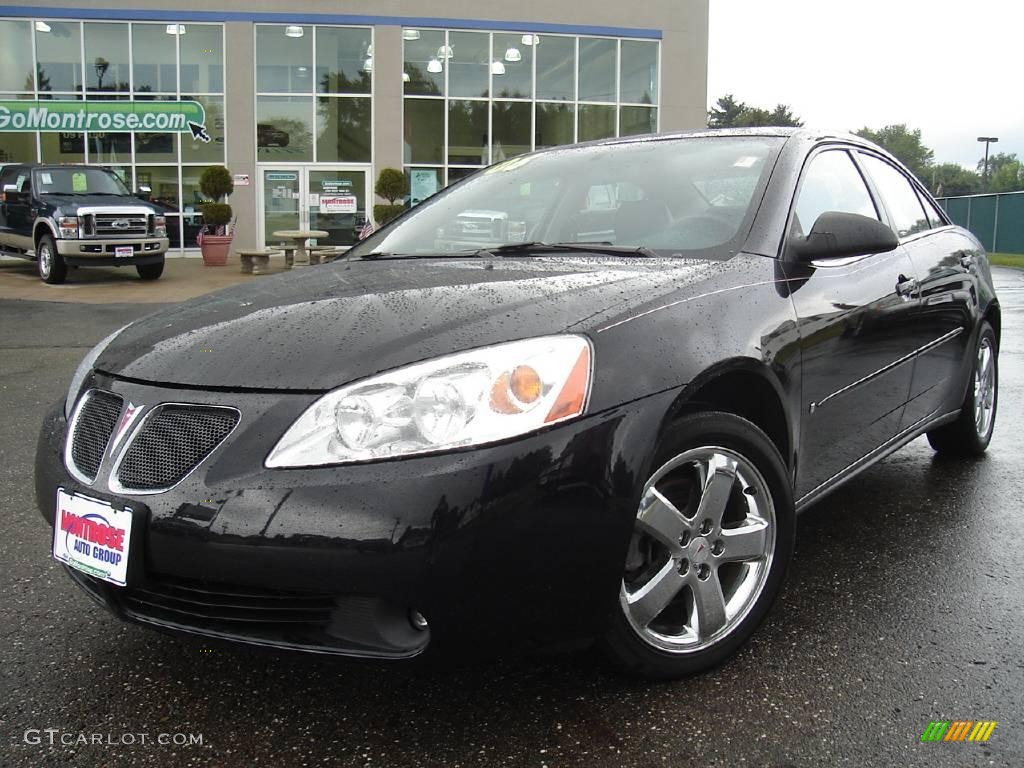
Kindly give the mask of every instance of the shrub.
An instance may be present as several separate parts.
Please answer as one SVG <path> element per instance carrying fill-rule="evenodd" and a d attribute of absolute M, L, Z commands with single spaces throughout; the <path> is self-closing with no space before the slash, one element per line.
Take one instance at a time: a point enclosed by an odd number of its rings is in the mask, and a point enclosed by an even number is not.
<path fill-rule="evenodd" d="M 222 201 L 233 192 L 234 185 L 232 176 L 225 166 L 209 166 L 201 174 L 199 182 L 200 190 L 204 196 L 214 201 L 201 206 L 205 228 L 211 234 L 223 232 L 222 228 L 229 224 L 234 216 L 230 205 Z"/>
<path fill-rule="evenodd" d="M 231 206 L 225 203 L 214 202 L 203 204 L 201 208 L 204 223 L 211 232 L 215 231 L 220 227 L 224 226 L 230 223 L 232 219 L 233 213 Z"/>
<path fill-rule="evenodd" d="M 373 216 L 379 227 L 383 226 L 404 212 L 405 208 L 403 204 L 375 204 L 373 207 Z"/>
<path fill-rule="evenodd" d="M 408 191 L 408 183 L 404 173 L 400 170 L 393 168 L 385 168 L 380 171 L 375 187 L 375 193 L 380 197 L 388 201 L 393 206 L 396 200 L 400 199 L 406 195 Z"/>

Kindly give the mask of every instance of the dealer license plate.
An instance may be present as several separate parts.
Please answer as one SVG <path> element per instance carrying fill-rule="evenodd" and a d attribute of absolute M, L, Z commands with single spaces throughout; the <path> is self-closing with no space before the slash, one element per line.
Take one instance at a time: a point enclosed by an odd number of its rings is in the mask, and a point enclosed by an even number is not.
<path fill-rule="evenodd" d="M 53 558 L 90 575 L 124 587 L 126 581 L 130 538 L 133 515 L 129 509 L 117 510 L 107 503 L 68 493 L 62 489 L 58 489 L 56 515 L 54 529 Z"/>
<path fill-rule="evenodd" d="M 134 254 L 134 248 L 131 246 L 115 246 L 115 257 L 118 258 L 132 257 Z"/>

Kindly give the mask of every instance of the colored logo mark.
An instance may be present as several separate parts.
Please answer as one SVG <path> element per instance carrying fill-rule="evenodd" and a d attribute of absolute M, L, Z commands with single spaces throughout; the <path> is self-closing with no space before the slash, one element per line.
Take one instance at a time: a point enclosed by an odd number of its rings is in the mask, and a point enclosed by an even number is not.
<path fill-rule="evenodd" d="M 983 742 L 988 741 L 998 721 L 930 721 L 919 739 L 923 742 L 954 741 L 960 742 L 964 741 Z"/>

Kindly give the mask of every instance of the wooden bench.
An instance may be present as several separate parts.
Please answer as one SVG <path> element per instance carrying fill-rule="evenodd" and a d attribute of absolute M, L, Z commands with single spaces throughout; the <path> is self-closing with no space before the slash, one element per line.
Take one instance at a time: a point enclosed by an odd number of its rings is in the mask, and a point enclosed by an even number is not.
<path fill-rule="evenodd" d="M 261 275 L 269 273 L 269 262 L 270 256 L 280 254 L 280 250 L 264 249 L 239 249 L 237 252 L 240 258 L 241 264 L 241 272 L 245 274 Z"/>

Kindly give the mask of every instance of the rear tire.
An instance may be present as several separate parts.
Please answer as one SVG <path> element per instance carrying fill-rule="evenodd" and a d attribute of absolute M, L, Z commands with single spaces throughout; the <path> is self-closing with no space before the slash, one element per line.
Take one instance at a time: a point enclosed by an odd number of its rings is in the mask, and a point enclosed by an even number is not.
<path fill-rule="evenodd" d="M 644 488 L 626 561 L 619 599 L 604 645 L 614 660 L 631 673 L 651 679 L 671 679 L 702 672 L 728 659 L 749 639 L 768 612 L 781 587 L 794 548 L 795 514 L 789 475 L 779 451 L 763 431 L 749 421 L 729 413 L 713 412 L 683 417 L 664 435 L 656 453 L 653 471 Z"/>
<path fill-rule="evenodd" d="M 144 281 L 155 280 L 161 277 L 164 267 L 165 262 L 162 258 L 159 262 L 143 265 L 137 265 L 136 267 L 139 277 Z"/>
<path fill-rule="evenodd" d="M 975 350 L 971 377 L 959 417 L 953 422 L 928 432 L 927 437 L 933 449 L 942 455 L 955 456 L 979 456 L 985 452 L 990 442 L 994 429 L 998 396 L 998 348 L 993 328 L 987 321 L 983 321 Z"/>
<path fill-rule="evenodd" d="M 40 279 L 49 284 L 58 284 L 63 283 L 66 277 L 68 266 L 63 257 L 58 252 L 53 237 L 49 234 L 44 234 L 40 238 L 36 246 L 37 268 Z"/>

